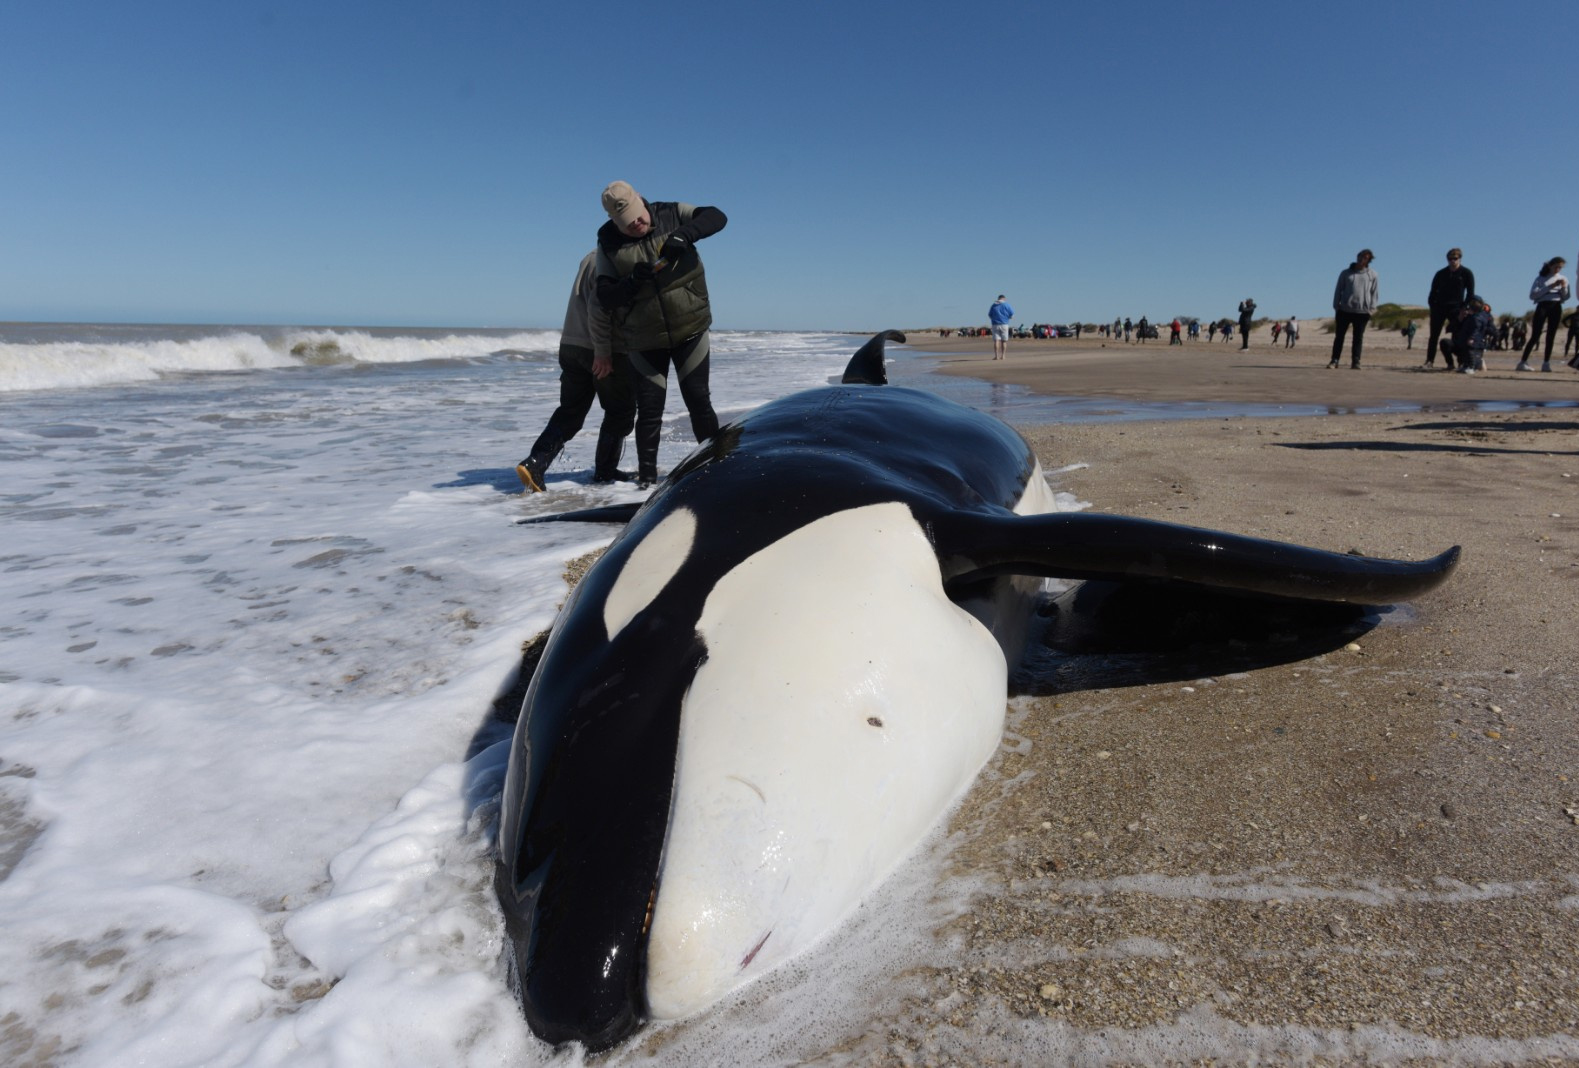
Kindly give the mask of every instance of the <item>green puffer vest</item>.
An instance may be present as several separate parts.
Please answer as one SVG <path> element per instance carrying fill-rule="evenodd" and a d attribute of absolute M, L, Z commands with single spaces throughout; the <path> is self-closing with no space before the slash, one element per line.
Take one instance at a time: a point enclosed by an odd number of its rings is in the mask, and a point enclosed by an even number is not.
<path fill-rule="evenodd" d="M 668 265 L 652 282 L 641 284 L 633 304 L 612 311 L 613 323 L 628 352 L 671 348 L 709 328 L 712 322 L 704 269 L 698 253 L 693 249 L 681 263 Z M 638 262 L 655 262 L 661 255 L 662 237 L 688 222 L 694 210 L 692 205 L 673 202 L 648 202 L 654 228 L 646 237 L 625 244 L 613 253 L 600 249 L 605 265 L 598 271 L 626 279 Z"/>

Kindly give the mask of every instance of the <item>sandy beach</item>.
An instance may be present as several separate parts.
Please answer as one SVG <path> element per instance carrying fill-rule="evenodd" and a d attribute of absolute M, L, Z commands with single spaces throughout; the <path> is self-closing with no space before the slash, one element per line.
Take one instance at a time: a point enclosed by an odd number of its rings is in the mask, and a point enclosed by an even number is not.
<path fill-rule="evenodd" d="M 1296 346 L 1273 345 L 1266 329 L 1252 331 L 1250 349 L 1241 351 L 1237 335 L 1231 342 L 1201 340 L 1170 347 L 1164 327 L 1161 338 L 1141 344 L 1090 338 L 1010 341 L 1007 360 L 993 362 L 990 338 L 948 338 L 911 332 L 911 349 L 940 354 L 939 371 L 1017 384 L 1052 395 L 1109 396 L 1148 401 L 1208 400 L 1299 405 L 1320 404 L 1339 410 L 1408 402 L 1435 406 L 1491 401 L 1579 401 L 1579 374 L 1567 367 L 1557 345 L 1550 373 L 1540 373 L 1540 351 L 1531 355 L 1533 372 L 1514 372 L 1519 354 L 1507 350 L 1486 353 L 1486 371 L 1472 376 L 1445 373 L 1440 357 L 1433 368 L 1424 367 L 1427 336 L 1425 320 L 1411 350 L 1398 332 L 1367 331 L 1360 371 L 1351 370 L 1348 343 L 1338 369 L 1328 370 L 1334 336 L 1321 330 L 1322 320 L 1304 321 Z"/>
<path fill-rule="evenodd" d="M 1057 485 L 1102 510 L 1376 555 L 1419 558 L 1462 544 L 1462 564 L 1446 585 L 1366 629 L 1283 654 L 1252 641 L 1241 660 L 1221 656 L 1194 675 L 1128 686 L 1112 676 L 1011 702 L 1010 738 L 954 820 L 964 842 L 956 862 L 992 888 L 952 930 L 963 948 L 957 966 L 929 973 L 909 1026 L 891 1028 L 887 1054 L 900 1062 L 982 1062 L 982 1049 L 1044 1049 L 1076 1063 L 1579 1063 L 1579 693 L 1574 668 L 1579 557 L 1579 374 L 1512 373 L 1512 354 L 1488 353 L 1489 372 L 1475 377 L 1418 371 L 1425 338 L 1408 352 L 1397 335 L 1368 337 L 1363 370 L 1325 369 L 1332 339 L 1309 322 L 1297 347 L 1201 343 L 1017 342 L 994 364 L 989 340 L 911 336 L 912 350 L 941 353 L 939 369 L 1068 395 L 1329 405 L 1333 412 L 1404 404 L 1390 413 L 1022 427 Z"/>

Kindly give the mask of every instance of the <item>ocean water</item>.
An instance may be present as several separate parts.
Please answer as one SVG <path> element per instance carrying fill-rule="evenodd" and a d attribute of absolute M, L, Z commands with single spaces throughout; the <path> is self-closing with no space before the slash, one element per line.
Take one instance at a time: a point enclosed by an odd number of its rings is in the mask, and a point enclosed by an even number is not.
<path fill-rule="evenodd" d="M 508 737 L 489 723 L 490 704 L 512 682 L 522 642 L 549 625 L 565 592 L 563 563 L 609 541 L 614 527 L 515 524 L 522 516 L 639 498 L 635 486 L 588 484 L 597 412 L 549 473 L 549 493 L 522 497 L 514 471 L 557 399 L 556 332 L 3 325 L 0 330 L 0 994 L 0 1063 L 102 1065 L 470 1065 L 579 1063 L 576 1049 L 555 1053 L 529 1035 L 506 984 L 488 852 Z M 929 933 L 978 889 L 945 872 L 950 841 L 940 832 L 823 948 L 702 1016 L 656 1030 L 603 1063 L 739 1063 L 814 1059 L 862 1034 L 867 1020 L 906 997 L 910 969 L 949 951 Z M 775 396 L 829 382 L 864 338 L 839 335 L 723 332 L 714 337 L 713 395 L 725 421 Z M 693 447 L 682 405 L 672 389 L 660 463 L 667 470 Z"/>

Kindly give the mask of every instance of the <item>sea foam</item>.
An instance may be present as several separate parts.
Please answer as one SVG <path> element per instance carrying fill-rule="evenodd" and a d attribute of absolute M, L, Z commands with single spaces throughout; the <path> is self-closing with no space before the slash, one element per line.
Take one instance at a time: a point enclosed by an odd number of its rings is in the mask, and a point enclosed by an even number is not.
<path fill-rule="evenodd" d="M 464 331 L 315 328 L 96 327 L 85 331 L 68 324 L 42 324 L 26 328 L 0 328 L 0 392 L 90 387 L 152 381 L 173 375 L 351 364 L 391 364 L 442 361 L 544 357 L 556 351 L 560 333 L 550 330 Z"/>

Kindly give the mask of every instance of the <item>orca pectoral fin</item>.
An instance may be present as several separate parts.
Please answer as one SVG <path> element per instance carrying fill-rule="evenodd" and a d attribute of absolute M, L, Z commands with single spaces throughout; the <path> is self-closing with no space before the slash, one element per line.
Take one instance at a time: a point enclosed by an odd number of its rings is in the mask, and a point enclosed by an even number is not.
<path fill-rule="evenodd" d="M 516 525 L 525 525 L 553 522 L 621 523 L 626 524 L 646 502 L 642 501 L 525 518 L 516 521 Z"/>
<path fill-rule="evenodd" d="M 885 343 L 890 340 L 902 344 L 906 342 L 906 336 L 898 330 L 886 330 L 871 338 L 850 360 L 841 379 L 842 384 L 859 384 L 882 385 L 887 384 L 885 365 Z"/>
<path fill-rule="evenodd" d="M 1288 599 L 1378 604 L 1407 600 L 1433 589 L 1451 574 L 1461 554 L 1457 546 L 1427 560 L 1409 561 L 1367 557 L 1150 520 L 1102 514 L 1064 513 L 1025 516 L 953 513 L 932 521 L 932 532 L 946 580 L 950 585 L 1005 573 L 1085 580 L 1165 579 L 1225 590 Z"/>

